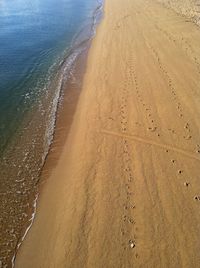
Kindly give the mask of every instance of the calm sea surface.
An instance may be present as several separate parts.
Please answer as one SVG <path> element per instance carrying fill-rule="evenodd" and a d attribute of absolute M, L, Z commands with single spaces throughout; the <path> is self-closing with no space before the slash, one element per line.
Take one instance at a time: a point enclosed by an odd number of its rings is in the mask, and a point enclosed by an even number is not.
<path fill-rule="evenodd" d="M 15 255 L 20 242 L 24 234 L 24 226 L 30 226 L 34 214 L 38 177 L 48 151 L 52 139 L 55 122 L 56 111 L 62 87 L 73 72 L 73 67 L 78 56 L 86 47 L 86 41 L 93 37 L 96 24 L 100 17 L 102 8 L 102 2 L 95 0 L 0 0 L 0 267 L 9 267 L 13 264 Z"/>
<path fill-rule="evenodd" d="M 91 23 L 91 19 L 97 4 L 97 0 L 0 0 L 0 152 L 2 153 L 16 129 L 28 107 L 30 101 L 34 101 L 34 97 L 45 84 L 50 76 L 49 72 L 52 65 L 58 63 L 72 43 L 72 40 L 79 31 Z"/>

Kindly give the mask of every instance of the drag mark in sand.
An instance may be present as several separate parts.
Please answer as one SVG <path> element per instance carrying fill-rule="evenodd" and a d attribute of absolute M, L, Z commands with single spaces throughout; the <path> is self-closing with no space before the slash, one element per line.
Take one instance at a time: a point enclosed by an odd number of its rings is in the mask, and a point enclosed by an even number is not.
<path fill-rule="evenodd" d="M 122 138 L 125 138 L 130 140 L 134 140 L 144 144 L 153 145 L 159 147 L 163 149 L 168 149 L 181 154 L 190 158 L 192 158 L 196 160 L 200 161 L 200 157 L 196 156 L 195 153 L 179 148 L 174 147 L 176 146 L 165 144 L 160 143 L 150 140 L 149 140 L 145 138 L 139 137 L 135 135 L 131 135 L 118 133 L 113 131 L 103 130 L 99 131 L 104 134 L 111 135 Z"/>

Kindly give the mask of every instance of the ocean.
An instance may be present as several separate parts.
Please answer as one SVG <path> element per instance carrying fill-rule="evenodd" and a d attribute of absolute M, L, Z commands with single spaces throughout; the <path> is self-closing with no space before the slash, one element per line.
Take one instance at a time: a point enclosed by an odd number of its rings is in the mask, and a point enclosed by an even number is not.
<path fill-rule="evenodd" d="M 94 0 L 0 0 L 0 267 L 13 267 L 17 251 L 34 218 L 38 193 L 38 185 L 41 169 L 46 159 L 53 136 L 55 126 L 57 109 L 62 90 L 70 77 L 75 76 L 73 72 L 76 61 L 80 54 L 87 49 L 88 41 L 94 37 L 96 26 L 102 15 L 102 2 Z"/>

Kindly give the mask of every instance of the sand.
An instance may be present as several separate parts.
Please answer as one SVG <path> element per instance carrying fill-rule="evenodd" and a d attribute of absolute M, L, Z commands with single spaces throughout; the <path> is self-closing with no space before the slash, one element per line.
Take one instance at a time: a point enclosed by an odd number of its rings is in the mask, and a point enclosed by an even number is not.
<path fill-rule="evenodd" d="M 82 89 L 70 131 L 56 165 L 41 191 L 35 221 L 18 253 L 15 268 L 88 267 L 103 268 L 142 267 L 191 268 L 200 266 L 200 186 L 199 182 L 200 154 L 200 30 L 195 24 L 153 0 L 105 0 L 105 13 L 89 52 L 87 67 Z"/>
<path fill-rule="evenodd" d="M 200 4 L 199 0 L 162 0 L 158 0 L 159 2 L 163 4 L 167 7 L 172 9 L 177 12 L 177 13 L 187 17 L 190 20 L 194 22 L 198 25 L 200 26 Z"/>

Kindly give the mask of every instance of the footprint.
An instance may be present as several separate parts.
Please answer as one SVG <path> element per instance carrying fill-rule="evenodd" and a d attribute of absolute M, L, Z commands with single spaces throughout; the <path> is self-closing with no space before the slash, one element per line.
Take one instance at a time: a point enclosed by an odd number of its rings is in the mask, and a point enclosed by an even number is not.
<path fill-rule="evenodd" d="M 197 196 L 194 196 L 194 200 L 199 201 L 200 201 L 200 196 L 199 195 L 195 195 Z"/>
<path fill-rule="evenodd" d="M 123 215 L 123 221 L 125 222 L 127 220 L 127 216 L 125 215 Z"/>
<path fill-rule="evenodd" d="M 135 224 L 134 220 L 132 218 L 131 217 L 128 221 L 130 222 L 128 223 Z"/>
<path fill-rule="evenodd" d="M 139 258 L 139 256 L 137 252 L 135 255 L 136 258 Z"/>
<path fill-rule="evenodd" d="M 197 147 L 197 148 L 196 152 L 199 153 L 200 153 L 200 145 L 198 143 L 196 147 Z"/>
<path fill-rule="evenodd" d="M 115 120 L 111 117 L 107 118 L 114 121 Z"/>
<path fill-rule="evenodd" d="M 135 241 L 130 239 L 129 242 L 129 247 L 132 249 L 136 247 Z"/>
<path fill-rule="evenodd" d="M 193 137 L 190 135 L 187 136 L 183 136 L 184 139 L 189 140 Z"/>
<path fill-rule="evenodd" d="M 124 229 L 121 229 L 120 231 L 122 236 L 126 235 L 125 234 L 125 233 Z"/>
<path fill-rule="evenodd" d="M 157 127 L 148 127 L 148 130 L 152 132 L 156 131 Z"/>
<path fill-rule="evenodd" d="M 185 129 L 189 129 L 189 123 L 186 123 L 184 127 Z"/>

